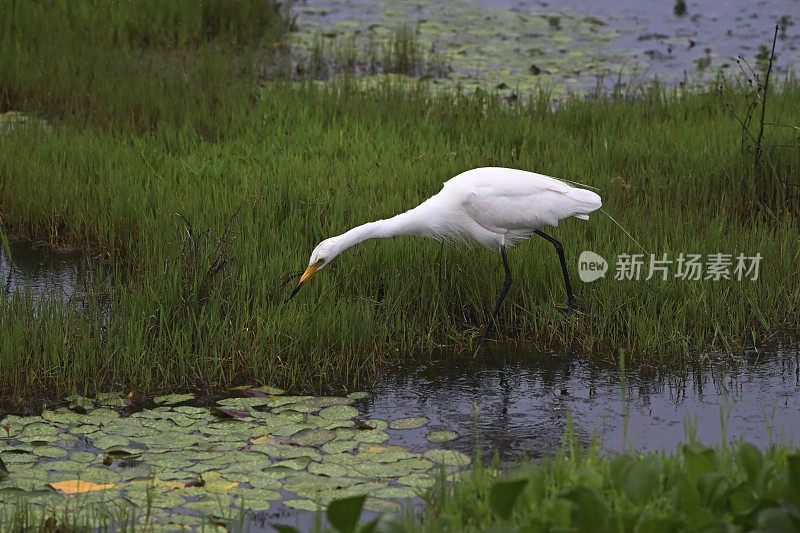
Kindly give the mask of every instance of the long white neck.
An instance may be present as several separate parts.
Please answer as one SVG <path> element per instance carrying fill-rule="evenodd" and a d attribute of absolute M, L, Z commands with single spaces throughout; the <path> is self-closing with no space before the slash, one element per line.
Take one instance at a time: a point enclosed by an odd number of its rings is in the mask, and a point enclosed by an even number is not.
<path fill-rule="evenodd" d="M 406 235 L 432 236 L 433 232 L 430 217 L 425 216 L 426 211 L 422 205 L 388 219 L 383 219 L 371 222 L 355 227 L 336 237 L 338 253 L 365 240 L 380 238 L 388 238 Z"/>

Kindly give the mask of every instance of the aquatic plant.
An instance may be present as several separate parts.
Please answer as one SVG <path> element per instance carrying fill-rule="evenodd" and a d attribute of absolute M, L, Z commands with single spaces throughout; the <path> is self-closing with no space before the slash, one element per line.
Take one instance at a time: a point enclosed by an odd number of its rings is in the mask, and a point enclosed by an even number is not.
<path fill-rule="evenodd" d="M 707 447 L 696 442 L 689 442 L 670 454 L 600 454 L 595 444 L 585 452 L 571 453 L 568 448 L 554 458 L 518 466 L 505 471 L 476 462 L 471 472 L 454 483 L 440 482 L 429 494 L 425 513 L 407 525 L 410 531 L 483 531 L 500 527 L 508 531 L 673 531 L 724 528 L 751 530 L 794 531 L 800 526 L 800 455 L 793 447 L 776 445 L 763 452 L 751 444 L 740 442 L 730 446 Z"/>

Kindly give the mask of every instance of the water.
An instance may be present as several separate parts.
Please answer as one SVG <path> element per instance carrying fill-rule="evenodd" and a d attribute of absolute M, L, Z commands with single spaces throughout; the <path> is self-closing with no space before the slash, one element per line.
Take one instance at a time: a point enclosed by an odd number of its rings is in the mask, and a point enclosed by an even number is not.
<path fill-rule="evenodd" d="M 87 295 L 92 269 L 92 263 L 85 253 L 76 251 L 64 252 L 53 251 L 46 245 L 36 246 L 23 242 L 10 242 L 11 258 L 9 258 L 4 249 L 0 248 L 0 294 L 18 296 L 28 294 L 34 304 L 43 301 L 74 301 Z"/>
<path fill-rule="evenodd" d="M 687 441 L 687 429 L 702 443 L 713 444 L 741 438 L 763 447 L 775 442 L 800 443 L 800 344 L 749 354 L 738 363 L 720 354 L 683 370 L 627 369 L 624 395 L 619 367 L 565 355 L 539 355 L 521 350 L 509 352 L 493 365 L 480 358 L 468 363 L 469 354 L 432 360 L 408 372 L 385 372 L 371 396 L 358 408 L 371 417 L 428 416 L 433 424 L 457 431 L 461 436 L 451 443 L 454 448 L 471 454 L 479 441 L 486 452 L 499 454 L 501 461 L 508 465 L 524 456 L 541 457 L 558 451 L 571 413 L 577 436 L 587 444 L 595 434 L 604 450 L 674 451 L 679 443 Z M 396 442 L 420 449 L 426 446 L 424 431 L 404 431 Z"/>
<path fill-rule="evenodd" d="M 546 0 L 467 0 L 454 2 L 363 0 L 304 0 L 296 4 L 299 29 L 295 42 L 309 44 L 311 35 L 341 36 L 381 37 L 388 30 L 406 25 L 418 29 L 424 53 L 441 58 L 453 69 L 447 79 L 435 80 L 433 85 L 448 88 L 496 87 L 525 93 L 542 84 L 557 93 L 582 92 L 613 86 L 617 81 L 637 83 L 657 77 L 670 85 L 713 79 L 718 72 L 739 76 L 742 72 L 735 59 L 742 54 L 756 73 L 765 65 L 757 59 L 762 47 L 771 47 L 775 24 L 780 26 L 774 69 L 776 73 L 796 72 L 800 64 L 800 9 L 797 0 L 728 0 L 724 2 L 688 1 L 686 15 L 676 16 L 673 0 Z"/>

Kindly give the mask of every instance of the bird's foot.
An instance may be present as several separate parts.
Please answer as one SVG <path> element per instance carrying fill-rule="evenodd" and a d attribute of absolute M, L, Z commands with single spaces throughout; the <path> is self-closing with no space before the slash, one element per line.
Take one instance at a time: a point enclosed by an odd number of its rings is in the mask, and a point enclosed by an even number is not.
<path fill-rule="evenodd" d="M 589 312 L 583 305 L 579 303 L 576 299 L 573 298 L 568 301 L 568 304 L 566 308 L 560 308 L 561 311 L 568 316 L 570 316 L 577 313 L 582 314 Z"/>

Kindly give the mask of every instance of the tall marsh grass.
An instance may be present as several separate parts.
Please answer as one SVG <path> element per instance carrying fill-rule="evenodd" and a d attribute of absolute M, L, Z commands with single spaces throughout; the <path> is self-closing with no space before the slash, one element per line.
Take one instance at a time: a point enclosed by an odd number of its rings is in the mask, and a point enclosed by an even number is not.
<path fill-rule="evenodd" d="M 218 135 L 235 126 L 229 118 L 231 108 L 251 105 L 259 50 L 280 39 L 291 25 L 286 8 L 274 0 L 179 0 L 167 2 L 156 0 L 115 1 L 63 0 L 36 2 L 5 0 L 0 3 L 0 113 L 9 109 L 39 113 L 50 119 L 117 130 L 150 131 L 161 125 L 180 126 L 188 122 L 197 130 L 208 135 Z"/>
<path fill-rule="evenodd" d="M 542 101 L 513 107 L 482 95 L 431 98 L 422 90 L 409 93 L 387 86 L 367 91 L 354 86 L 266 85 L 239 134 L 213 142 L 187 126 L 142 135 L 72 127 L 17 130 L 3 138 L 7 156 L 0 163 L 0 208 L 7 233 L 20 237 L 96 248 L 110 253 L 112 314 L 91 319 L 68 309 L 35 314 L 17 301 L 0 301 L 0 323 L 6 339 L 0 348 L 5 390 L 115 386 L 143 388 L 218 386 L 245 379 L 306 388 L 336 381 L 352 384 L 373 373 L 380 362 L 415 356 L 443 343 L 467 348 L 483 326 L 502 282 L 499 254 L 408 237 L 366 242 L 341 256 L 288 303 L 283 301 L 317 241 L 365 221 L 391 216 L 437 192 L 443 180 L 475 165 L 501 165 L 529 169 L 600 187 L 605 206 L 653 253 L 761 253 L 764 258 L 758 281 L 618 281 L 609 278 L 581 285 L 574 271 L 579 251 L 589 248 L 612 261 L 617 254 L 639 250 L 604 217 L 564 222 L 551 233 L 564 242 L 578 296 L 589 312 L 566 318 L 558 309 L 565 297 L 556 256 L 548 243 L 537 240 L 521 244 L 509 253 L 516 280 L 498 322 L 498 337 L 531 339 L 543 346 L 613 357 L 621 347 L 634 360 L 657 363 L 696 356 L 707 350 L 750 344 L 782 330 L 796 331 L 798 318 L 796 216 L 791 211 L 776 217 L 754 205 L 749 194 L 750 158 L 741 152 L 737 131 L 712 93 L 688 96 L 653 89 L 636 100 L 575 101 L 554 112 Z M 774 96 L 771 112 L 785 120 L 796 115 L 797 85 L 788 85 Z M 786 179 L 796 179 L 796 156 L 775 150 L 774 157 Z M 187 242 L 187 221 L 203 240 Z M 222 259 L 225 267 L 208 275 Z"/>
<path fill-rule="evenodd" d="M 221 43 L 267 41 L 290 23 L 236 16 L 210 26 L 194 3 L 178 3 L 147 25 L 110 17 L 109 28 L 86 25 L 97 46 L 80 45 L 78 26 L 48 21 L 48 12 L 68 21 L 79 13 L 98 24 L 88 2 L 4 3 L 0 105 L 45 114 L 53 127 L 17 127 L 3 135 L 0 163 L 0 222 L 8 236 L 92 249 L 104 256 L 98 284 L 108 291 L 112 313 L 103 313 L 107 301 L 85 301 L 81 312 L 67 306 L 38 309 L 27 301 L 0 299 L 0 394 L 121 388 L 144 391 L 180 387 L 214 389 L 247 380 L 300 388 L 362 384 L 382 364 L 420 356 L 441 344 L 468 349 L 485 323 L 503 280 L 499 253 L 410 238 L 366 242 L 342 255 L 288 304 L 283 301 L 317 241 L 353 226 L 408 209 L 438 191 L 443 181 L 469 168 L 494 165 L 527 169 L 600 187 L 605 207 L 653 253 L 762 253 L 762 271 L 758 281 L 616 281 L 610 276 L 586 285 L 574 275 L 578 254 L 587 248 L 609 259 L 639 250 L 605 217 L 565 221 L 551 233 L 564 242 L 577 296 L 589 311 L 568 317 L 558 311 L 565 299 L 559 266 L 551 245 L 538 238 L 509 252 L 515 282 L 497 321 L 497 338 L 531 340 L 543 347 L 572 350 L 589 356 L 614 358 L 621 347 L 635 362 L 672 363 L 721 347 L 731 352 L 781 332 L 797 333 L 800 306 L 796 206 L 770 207 L 753 200 L 752 157 L 741 148 L 741 133 L 715 91 L 687 94 L 653 86 L 628 96 L 567 100 L 555 109 L 545 95 L 510 104 L 485 92 L 432 96 L 423 83 L 410 89 L 388 83 L 365 86 L 348 78 L 326 86 L 272 81 L 258 88 L 250 74 L 255 47 Z M 777 179 L 797 183 L 798 157 L 793 129 L 770 129 L 764 145 Z M 800 84 L 791 79 L 771 94 L 768 121 L 800 124 Z M 75 61 L 44 62 L 62 41 L 76 54 Z M 42 20 L 50 38 L 26 33 L 35 20 Z M 745 92 L 733 84 L 724 90 L 735 106 Z M 174 18 L 193 21 L 170 33 Z M 135 3 L 120 3 L 132 19 Z M 241 8 L 274 4 L 236 2 Z"/>

